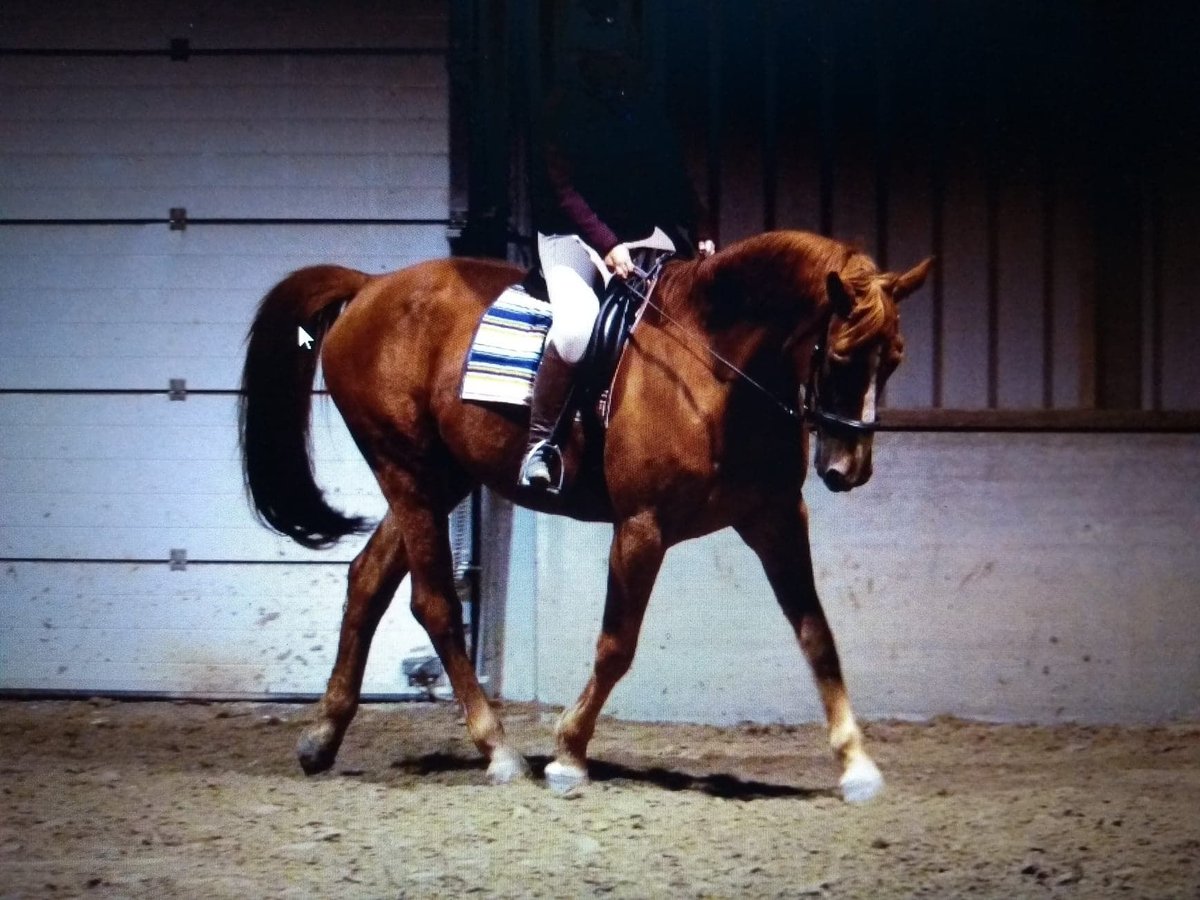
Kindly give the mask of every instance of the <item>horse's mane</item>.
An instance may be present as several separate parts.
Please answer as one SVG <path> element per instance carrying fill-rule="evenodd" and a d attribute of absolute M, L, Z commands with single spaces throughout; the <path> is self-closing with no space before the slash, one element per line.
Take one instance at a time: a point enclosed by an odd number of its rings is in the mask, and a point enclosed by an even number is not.
<path fill-rule="evenodd" d="M 875 337 L 888 324 L 890 313 L 879 269 L 871 258 L 855 246 L 812 233 L 797 231 L 773 231 L 737 242 L 695 266 L 690 293 L 708 326 L 718 328 L 743 320 L 794 322 L 808 304 L 810 312 L 827 302 L 827 275 L 837 272 L 856 299 L 854 309 L 844 328 L 837 329 L 831 352 L 844 355 Z"/>

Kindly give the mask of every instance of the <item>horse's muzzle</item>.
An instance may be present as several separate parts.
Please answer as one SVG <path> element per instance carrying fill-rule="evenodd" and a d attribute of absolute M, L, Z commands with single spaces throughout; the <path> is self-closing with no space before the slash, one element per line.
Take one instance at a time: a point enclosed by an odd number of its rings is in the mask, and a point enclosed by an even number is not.
<path fill-rule="evenodd" d="M 866 483 L 872 475 L 872 442 L 869 436 L 855 440 L 843 441 L 822 435 L 818 437 L 815 471 L 829 490 L 839 493 L 849 491 Z"/>
<path fill-rule="evenodd" d="M 847 492 L 855 486 L 846 474 L 840 470 L 831 468 L 824 472 L 821 476 L 827 488 L 834 492 Z"/>

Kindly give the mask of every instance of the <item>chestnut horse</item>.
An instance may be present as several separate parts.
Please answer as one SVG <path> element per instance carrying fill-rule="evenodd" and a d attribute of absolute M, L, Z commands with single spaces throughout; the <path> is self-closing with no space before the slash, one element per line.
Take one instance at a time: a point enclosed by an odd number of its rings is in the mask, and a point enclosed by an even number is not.
<path fill-rule="evenodd" d="M 523 273 L 508 264 L 475 259 L 436 260 L 377 277 L 333 265 L 297 270 L 266 294 L 249 333 L 240 414 L 244 474 L 251 499 L 264 523 L 308 547 L 325 547 L 365 525 L 329 507 L 315 481 L 308 446 L 311 392 L 319 357 L 325 384 L 387 499 L 388 511 L 351 567 L 336 661 L 314 722 L 298 741 L 299 762 L 308 774 L 329 769 L 357 708 L 372 635 L 404 576 L 412 574 L 411 611 L 429 634 L 465 714 L 469 735 L 487 759 L 490 779 L 504 783 L 530 771 L 483 692 L 466 652 L 461 611 L 452 573 L 447 513 L 480 483 L 512 501 L 541 511 L 613 524 L 606 603 L 591 676 L 578 701 L 563 713 L 556 727 L 556 757 L 545 769 L 551 787 L 562 792 L 585 782 L 587 750 L 601 707 L 632 662 L 648 598 L 668 547 L 731 526 L 755 552 L 816 679 L 846 800 L 865 801 L 883 786 L 850 707 L 833 638 L 815 589 L 802 487 L 807 469 L 809 428 L 817 432 L 816 470 L 831 490 L 849 490 L 870 478 L 876 395 L 901 358 L 897 302 L 923 284 L 931 259 L 902 274 L 880 272 L 870 258 L 849 245 L 805 232 L 772 232 L 734 244 L 705 260 L 668 262 L 614 382 L 606 434 L 576 426 L 565 453 L 571 481 L 557 497 L 517 487 L 517 472 L 526 442 L 526 411 L 463 402 L 458 394 L 468 346 L 487 304 Z M 298 326 L 315 338 L 312 349 L 297 345 Z"/>

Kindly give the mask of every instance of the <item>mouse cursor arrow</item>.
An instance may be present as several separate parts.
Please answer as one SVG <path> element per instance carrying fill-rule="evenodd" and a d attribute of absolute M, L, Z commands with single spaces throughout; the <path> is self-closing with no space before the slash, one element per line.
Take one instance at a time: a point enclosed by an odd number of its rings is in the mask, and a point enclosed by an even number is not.
<path fill-rule="evenodd" d="M 314 338 L 302 327 L 298 327 L 298 346 L 308 349 L 312 349 Z"/>

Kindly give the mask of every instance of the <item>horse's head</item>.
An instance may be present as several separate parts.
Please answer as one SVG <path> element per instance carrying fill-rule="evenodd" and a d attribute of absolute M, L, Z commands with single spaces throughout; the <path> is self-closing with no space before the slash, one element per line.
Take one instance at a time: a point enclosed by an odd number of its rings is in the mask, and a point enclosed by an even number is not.
<path fill-rule="evenodd" d="M 903 274 L 879 272 L 866 256 L 855 255 L 840 272 L 830 272 L 825 283 L 831 312 L 822 340 L 813 353 L 804 401 L 805 411 L 816 432 L 815 468 L 831 491 L 848 491 L 866 483 L 872 474 L 872 438 L 878 426 L 877 400 L 884 385 L 902 360 L 904 343 L 899 328 L 898 303 L 922 285 L 933 263 L 930 258 Z"/>

